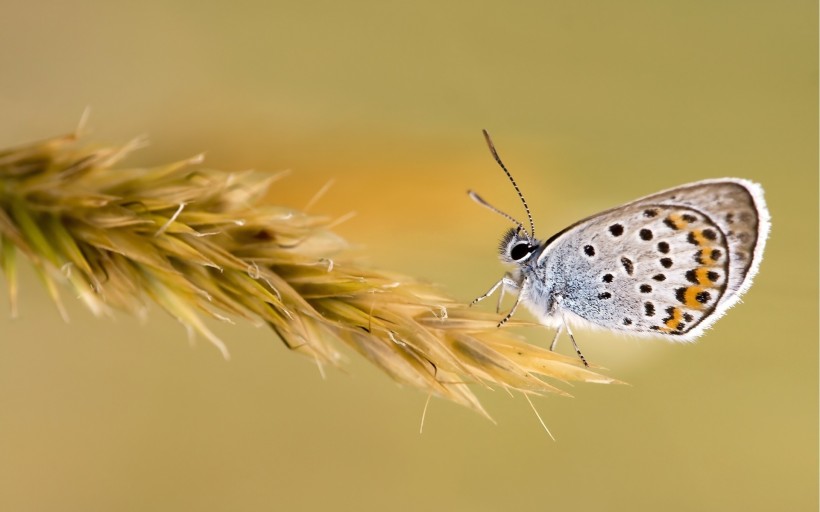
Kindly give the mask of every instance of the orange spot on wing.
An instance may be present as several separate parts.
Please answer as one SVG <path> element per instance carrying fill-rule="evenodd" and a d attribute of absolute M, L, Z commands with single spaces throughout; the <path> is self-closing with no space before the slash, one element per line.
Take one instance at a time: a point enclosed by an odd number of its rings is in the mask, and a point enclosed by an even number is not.
<path fill-rule="evenodd" d="M 691 234 L 698 246 L 702 247 L 706 246 L 709 242 L 703 235 L 701 230 L 692 230 Z"/>
<path fill-rule="evenodd" d="M 682 219 L 681 215 L 673 213 L 673 214 L 668 215 L 667 219 L 668 223 L 672 225 L 676 229 L 680 230 L 688 224 L 684 219 Z"/>
<path fill-rule="evenodd" d="M 665 321 L 666 328 L 664 330 L 668 332 L 669 331 L 677 330 L 677 326 L 683 319 L 683 314 L 681 310 L 677 308 L 674 308 L 671 317 Z"/>
<path fill-rule="evenodd" d="M 686 289 L 684 295 L 684 304 L 688 307 L 695 309 L 702 309 L 704 305 L 696 299 L 697 295 L 705 290 L 704 287 L 695 285 L 696 286 L 691 286 Z"/>
<path fill-rule="evenodd" d="M 704 265 L 715 265 L 716 261 L 711 256 L 712 252 L 712 248 L 704 248 L 700 250 L 699 257 L 699 261 Z"/>
<path fill-rule="evenodd" d="M 699 285 L 701 285 L 713 287 L 714 285 L 710 279 L 709 280 L 708 273 L 711 271 L 706 267 L 700 267 L 695 270 L 695 276 L 697 280 Z"/>

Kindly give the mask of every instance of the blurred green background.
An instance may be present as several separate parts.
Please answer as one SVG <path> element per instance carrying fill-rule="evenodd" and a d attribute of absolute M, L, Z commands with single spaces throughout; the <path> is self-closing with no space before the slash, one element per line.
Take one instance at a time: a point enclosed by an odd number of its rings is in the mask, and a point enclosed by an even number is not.
<path fill-rule="evenodd" d="M 546 437 L 523 397 L 477 390 L 498 425 L 440 399 L 431 402 L 423 435 L 417 433 L 425 395 L 396 385 L 357 356 L 322 380 L 312 362 L 287 351 L 269 330 L 215 325 L 233 353 L 230 363 L 202 339 L 192 349 L 181 326 L 154 307 L 145 323 L 127 316 L 98 320 L 67 296 L 72 323 L 64 324 L 31 271 L 24 273 L 20 319 L 0 313 L 0 510 L 560 510 L 818 510 L 818 97 L 817 4 L 809 1 L 343 2 L 103 2 L 3 1 L 0 5 L 0 147 L 71 131 L 85 106 L 92 106 L 90 142 L 118 143 L 148 133 L 153 144 L 129 160 L 135 165 L 167 162 L 206 151 L 208 166 L 229 170 L 295 171 L 273 189 L 270 200 L 300 209 L 328 179 L 336 184 L 312 211 L 337 216 L 355 210 L 359 215 L 337 228 L 371 264 L 436 282 L 460 300 L 471 301 L 503 273 L 494 248 L 507 223 L 470 202 L 464 190 L 474 187 L 502 209 L 521 215 L 515 194 L 488 154 L 479 130 L 487 128 L 530 201 L 542 236 L 602 209 L 687 181 L 724 176 L 742 176 L 764 184 L 774 227 L 759 277 L 745 299 L 697 344 L 687 346 L 576 331 L 586 356 L 632 386 L 578 385 L 571 389 L 576 399 L 549 397 L 534 401 L 558 441 Z M 533 343 L 548 344 L 550 331 L 528 332 Z"/>

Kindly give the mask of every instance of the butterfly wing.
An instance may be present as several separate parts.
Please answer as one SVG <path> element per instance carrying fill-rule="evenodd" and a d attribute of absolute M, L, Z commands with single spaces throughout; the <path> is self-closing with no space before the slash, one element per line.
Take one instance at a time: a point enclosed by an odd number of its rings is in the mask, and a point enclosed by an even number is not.
<path fill-rule="evenodd" d="M 553 281 L 551 293 L 558 298 L 560 309 L 601 327 L 638 333 L 670 335 L 685 340 L 696 338 L 738 300 L 756 274 L 769 229 L 769 216 L 760 186 L 744 180 L 722 179 L 692 183 L 645 197 L 578 222 L 547 241 L 538 261 L 545 279 Z"/>

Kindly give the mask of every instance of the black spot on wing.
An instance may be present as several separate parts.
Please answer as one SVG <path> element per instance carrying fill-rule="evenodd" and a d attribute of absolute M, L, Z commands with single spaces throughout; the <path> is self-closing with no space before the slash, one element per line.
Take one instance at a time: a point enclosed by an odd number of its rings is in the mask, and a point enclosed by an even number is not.
<path fill-rule="evenodd" d="M 694 232 L 689 232 L 687 236 L 687 240 L 690 244 L 698 246 L 700 244 L 696 237 Z"/>
<path fill-rule="evenodd" d="M 688 281 L 694 284 L 698 284 L 698 281 L 695 270 L 689 269 L 691 270 L 686 271 L 685 276 Z"/>
<path fill-rule="evenodd" d="M 677 230 L 679 229 L 677 225 L 671 218 L 668 217 L 663 221 L 666 226 L 673 230 Z"/>
<path fill-rule="evenodd" d="M 622 257 L 621 259 L 621 263 L 624 269 L 629 276 L 633 275 L 634 271 L 634 266 L 633 261 L 626 257 Z"/>

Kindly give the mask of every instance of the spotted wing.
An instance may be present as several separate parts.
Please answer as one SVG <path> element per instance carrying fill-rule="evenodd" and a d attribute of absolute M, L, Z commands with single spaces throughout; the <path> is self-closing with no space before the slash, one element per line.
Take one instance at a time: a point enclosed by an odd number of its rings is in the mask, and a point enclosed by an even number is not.
<path fill-rule="evenodd" d="M 551 239 L 542 255 L 547 276 L 554 276 L 557 282 L 555 293 L 561 295 L 561 308 L 587 321 L 610 329 L 677 336 L 681 339 L 694 339 L 735 303 L 750 284 L 759 264 L 769 227 L 769 218 L 760 186 L 743 180 L 725 179 L 694 183 L 652 195 L 581 221 Z"/>

